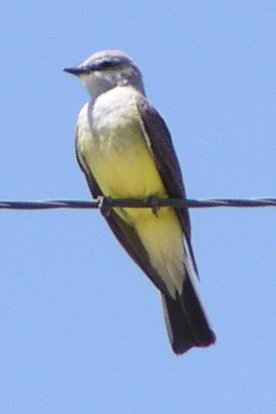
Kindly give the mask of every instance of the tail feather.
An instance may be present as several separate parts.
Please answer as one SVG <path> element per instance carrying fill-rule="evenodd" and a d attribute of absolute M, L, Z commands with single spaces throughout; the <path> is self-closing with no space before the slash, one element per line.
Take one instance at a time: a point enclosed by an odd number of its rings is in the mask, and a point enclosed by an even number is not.
<path fill-rule="evenodd" d="M 181 294 L 174 298 L 161 294 L 165 318 L 167 330 L 173 351 L 177 354 L 181 354 L 193 347 L 206 347 L 214 343 L 216 339 L 215 335 L 211 329 L 204 311 L 193 285 L 187 275 L 184 282 Z"/>

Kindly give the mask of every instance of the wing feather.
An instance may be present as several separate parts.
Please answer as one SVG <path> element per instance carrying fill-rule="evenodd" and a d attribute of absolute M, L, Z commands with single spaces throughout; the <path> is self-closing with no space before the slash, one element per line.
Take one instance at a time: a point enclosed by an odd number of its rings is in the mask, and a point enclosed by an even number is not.
<path fill-rule="evenodd" d="M 164 184 L 169 197 L 174 198 L 186 199 L 186 194 L 181 171 L 177 156 L 173 146 L 171 136 L 166 124 L 158 112 L 149 102 L 144 96 L 140 95 L 137 98 L 137 107 L 142 122 L 142 126 L 149 140 L 151 147 L 159 173 Z M 181 224 L 182 230 L 185 235 L 196 274 L 198 272 L 191 244 L 191 228 L 189 214 L 187 207 L 182 209 L 176 209 L 176 213 Z"/>

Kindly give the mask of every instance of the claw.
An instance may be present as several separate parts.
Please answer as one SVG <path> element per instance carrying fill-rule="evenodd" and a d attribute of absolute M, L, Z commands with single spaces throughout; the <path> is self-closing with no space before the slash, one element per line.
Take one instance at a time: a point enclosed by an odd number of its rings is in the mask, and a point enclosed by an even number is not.
<path fill-rule="evenodd" d="M 154 196 L 149 196 L 147 199 L 147 201 L 149 204 L 152 210 L 153 214 L 157 217 L 158 217 L 158 213 L 160 209 L 159 202 L 159 201 L 158 197 Z"/>
<path fill-rule="evenodd" d="M 106 218 L 110 216 L 112 208 L 112 201 L 111 197 L 101 196 L 99 196 L 98 199 L 98 205 L 102 215 Z"/>

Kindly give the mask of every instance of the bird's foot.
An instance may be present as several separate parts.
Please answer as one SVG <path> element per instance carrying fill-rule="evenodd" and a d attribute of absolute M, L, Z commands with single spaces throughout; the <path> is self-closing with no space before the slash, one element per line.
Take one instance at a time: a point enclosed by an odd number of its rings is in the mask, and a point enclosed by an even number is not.
<path fill-rule="evenodd" d="M 153 213 L 156 217 L 158 217 L 158 213 L 160 209 L 159 200 L 160 199 L 156 196 L 150 196 L 147 198 L 147 202 L 151 208 Z"/>
<path fill-rule="evenodd" d="M 110 216 L 112 208 L 112 201 L 111 197 L 104 196 L 100 196 L 96 199 L 98 199 L 98 206 L 100 210 L 102 215 L 106 218 Z"/>

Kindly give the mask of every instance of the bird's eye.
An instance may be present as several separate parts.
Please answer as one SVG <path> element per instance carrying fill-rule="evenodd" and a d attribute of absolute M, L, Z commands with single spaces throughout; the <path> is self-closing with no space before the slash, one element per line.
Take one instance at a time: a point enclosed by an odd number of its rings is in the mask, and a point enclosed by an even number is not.
<path fill-rule="evenodd" d="M 99 61 L 95 63 L 95 67 L 96 66 L 98 70 L 103 70 L 114 69 L 123 66 L 124 62 L 120 61 L 122 60 L 112 59 L 107 59 L 99 60 Z"/>
<path fill-rule="evenodd" d="M 112 68 L 114 66 L 113 62 L 105 60 L 104 60 L 100 62 L 99 63 L 98 65 L 99 69 L 105 69 Z"/>

